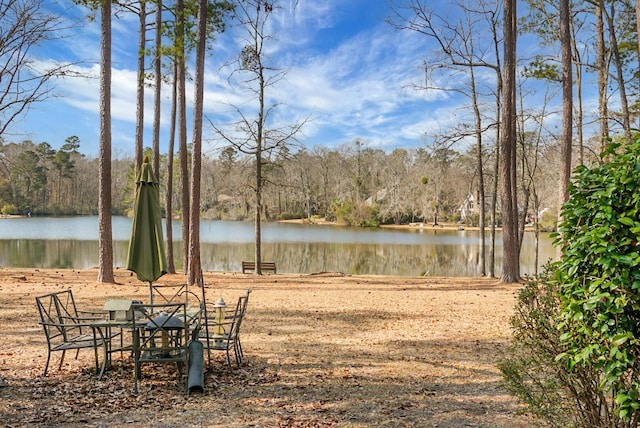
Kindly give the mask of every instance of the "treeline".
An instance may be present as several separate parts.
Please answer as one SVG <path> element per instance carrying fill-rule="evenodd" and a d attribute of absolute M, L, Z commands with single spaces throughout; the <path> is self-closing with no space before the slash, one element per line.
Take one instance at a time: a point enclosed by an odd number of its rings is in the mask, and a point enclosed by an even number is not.
<path fill-rule="evenodd" d="M 445 147 L 426 147 L 411 149 L 396 149 L 390 152 L 370 147 L 362 141 L 357 140 L 334 149 L 320 147 L 279 150 L 264 160 L 263 219 L 271 220 L 321 217 L 348 225 L 370 226 L 416 222 L 434 223 L 460 221 L 470 224 L 477 224 L 477 205 L 469 204 L 469 197 L 477 186 L 477 178 L 474 151 L 461 152 Z M 3 143 L 0 147 L 2 175 L 0 183 L 0 207 L 3 214 L 36 215 L 81 215 L 96 214 L 98 187 L 97 160 L 81 154 L 79 138 L 72 136 L 56 151 L 46 142 Z M 203 156 L 201 214 L 203 218 L 241 220 L 252 219 L 254 203 L 255 160 L 228 146 L 218 152 Z M 540 199 L 539 204 L 548 214 L 551 224 L 557 212 L 554 206 L 557 177 L 557 149 L 551 145 L 542 153 L 538 148 L 534 154 L 523 151 L 522 156 L 538 156 L 545 162 L 533 184 Z M 128 215 L 132 208 L 135 187 L 133 158 L 123 158 L 112 161 L 112 203 L 114 215 Z M 161 201 L 165 200 L 167 177 L 167 155 L 160 158 Z M 494 188 L 495 175 L 490 168 L 491 162 L 486 162 L 485 184 L 488 189 Z M 179 216 L 181 206 L 180 189 L 174 189 L 174 215 Z M 174 177 L 173 183 L 180 183 L 179 177 Z M 496 197 L 489 191 L 488 199 Z M 179 167 L 172 170 L 179 174 Z"/>

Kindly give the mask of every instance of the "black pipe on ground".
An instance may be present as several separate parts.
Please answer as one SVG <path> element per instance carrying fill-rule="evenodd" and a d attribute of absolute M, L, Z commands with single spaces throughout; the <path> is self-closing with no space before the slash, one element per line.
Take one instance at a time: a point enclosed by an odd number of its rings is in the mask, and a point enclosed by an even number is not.
<path fill-rule="evenodd" d="M 203 344 L 196 340 L 192 340 L 189 345 L 188 380 L 187 378 L 188 393 L 197 392 L 204 392 L 204 369 Z"/>

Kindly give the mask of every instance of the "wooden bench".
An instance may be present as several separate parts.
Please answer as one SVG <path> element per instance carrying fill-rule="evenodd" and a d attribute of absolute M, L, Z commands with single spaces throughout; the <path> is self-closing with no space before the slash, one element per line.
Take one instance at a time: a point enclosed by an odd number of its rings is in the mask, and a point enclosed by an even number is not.
<path fill-rule="evenodd" d="M 277 273 L 276 266 L 275 262 L 265 261 L 260 262 L 260 266 L 261 272 L 271 271 L 275 274 Z M 248 271 L 255 271 L 256 265 L 254 261 L 242 261 L 242 273 L 246 273 Z"/>

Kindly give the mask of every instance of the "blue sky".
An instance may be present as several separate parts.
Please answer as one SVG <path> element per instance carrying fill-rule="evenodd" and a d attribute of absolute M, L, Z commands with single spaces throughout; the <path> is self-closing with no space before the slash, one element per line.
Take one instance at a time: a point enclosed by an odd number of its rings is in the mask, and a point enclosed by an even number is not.
<path fill-rule="evenodd" d="M 466 101 L 449 93 L 418 91 L 410 86 L 423 81 L 423 60 L 435 50 L 426 37 L 410 32 L 398 32 L 383 20 L 390 14 L 385 0 L 299 0 L 296 10 L 291 9 L 292 0 L 284 0 L 271 19 L 276 39 L 269 46 L 272 63 L 287 70 L 286 77 L 268 90 L 270 99 L 279 104 L 275 126 L 295 123 L 307 117 L 311 119 L 302 130 L 299 140 L 306 147 L 324 146 L 332 149 L 358 139 L 370 147 L 391 150 L 398 147 L 408 148 L 424 145 L 425 136 L 440 133 L 459 121 L 460 105 Z M 99 20 L 86 22 L 69 37 L 37 52 L 40 62 L 53 60 L 80 62 L 74 67 L 87 78 L 67 78 L 56 82 L 58 97 L 32 107 L 28 115 L 14 126 L 9 141 L 33 140 L 36 144 L 45 141 L 58 149 L 71 134 L 80 137 L 80 152 L 95 157 L 98 153 L 99 48 Z M 130 14 L 113 21 L 112 124 L 112 150 L 114 159 L 134 154 L 137 18 Z M 227 81 L 232 68 L 223 66 L 236 56 L 243 44 L 239 42 L 238 28 L 231 28 L 214 42 L 214 50 L 208 54 L 205 94 L 205 115 L 220 125 L 233 120 L 230 105 L 243 107 L 251 105 L 251 97 Z M 164 87 L 163 92 L 161 152 L 167 151 L 170 105 L 168 101 L 169 87 Z M 153 90 L 148 88 L 145 101 L 145 147 L 151 146 Z M 222 143 L 215 140 L 211 129 L 205 125 L 203 150 L 212 156 Z M 64 0 L 71 9 L 65 13 L 70 18 L 82 17 L 86 11 Z M 193 88 L 189 83 L 187 104 L 191 105 Z M 434 1 L 431 6 L 435 8 L 450 2 Z M 192 128 L 188 125 L 189 141 Z"/>

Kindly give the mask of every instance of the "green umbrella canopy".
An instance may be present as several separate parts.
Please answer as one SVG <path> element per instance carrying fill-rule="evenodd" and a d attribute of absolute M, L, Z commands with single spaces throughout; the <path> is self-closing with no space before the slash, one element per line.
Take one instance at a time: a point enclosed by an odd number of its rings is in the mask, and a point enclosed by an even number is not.
<path fill-rule="evenodd" d="M 167 264 L 165 252 L 159 196 L 159 185 L 148 159 L 145 157 L 136 184 L 136 193 L 134 209 L 134 215 L 127 257 L 127 269 L 136 273 L 139 280 L 151 283 L 155 281 L 167 272 Z"/>

